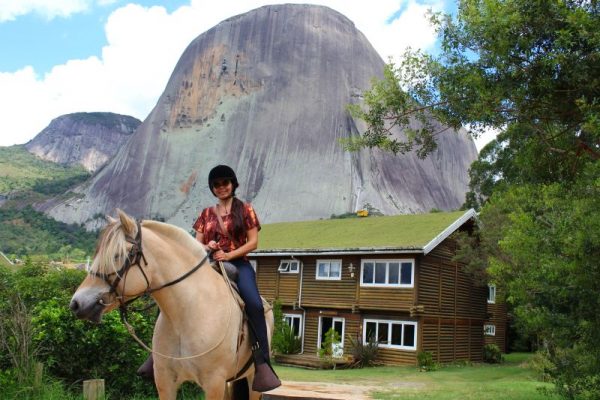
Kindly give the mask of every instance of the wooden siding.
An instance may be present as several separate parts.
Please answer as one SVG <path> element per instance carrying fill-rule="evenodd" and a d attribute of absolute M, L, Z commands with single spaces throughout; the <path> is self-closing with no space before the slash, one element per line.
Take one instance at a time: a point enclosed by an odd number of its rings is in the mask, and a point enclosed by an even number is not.
<path fill-rule="evenodd" d="M 495 304 L 487 304 L 487 314 L 488 318 L 485 322 L 485 324 L 491 324 L 495 326 L 495 336 L 484 335 L 484 340 L 485 344 L 495 344 L 500 348 L 501 352 L 506 353 L 507 321 L 507 311 L 506 304 L 501 301 L 500 302 L 497 297 Z"/>
<path fill-rule="evenodd" d="M 423 322 L 420 332 L 421 350 L 432 352 L 436 361 L 444 363 L 459 360 L 481 361 L 482 357 L 482 347 L 484 342 L 483 331 L 483 324 L 487 314 L 487 287 L 476 285 L 470 275 L 465 272 L 462 265 L 452 260 L 455 253 L 455 242 L 451 239 L 446 239 L 430 253 L 419 260 L 418 269 L 418 280 L 417 305 L 423 306 Z"/>
<path fill-rule="evenodd" d="M 302 260 L 303 264 L 303 270 L 302 307 L 324 307 L 342 309 L 352 309 L 356 302 L 356 292 L 358 275 L 359 275 L 357 264 L 360 265 L 360 258 L 356 257 L 296 257 Z M 341 269 L 341 280 L 320 280 L 316 279 L 316 261 L 323 259 L 335 259 L 342 260 Z M 348 267 L 351 262 L 354 267 L 354 277 L 351 276 Z"/>

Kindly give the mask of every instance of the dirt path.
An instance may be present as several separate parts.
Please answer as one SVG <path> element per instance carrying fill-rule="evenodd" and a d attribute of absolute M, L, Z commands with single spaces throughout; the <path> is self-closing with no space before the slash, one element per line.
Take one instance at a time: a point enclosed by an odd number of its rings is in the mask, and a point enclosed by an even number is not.
<path fill-rule="evenodd" d="M 264 400 L 296 399 L 309 400 L 317 399 L 338 400 L 369 400 L 373 399 L 367 394 L 379 388 L 375 386 L 358 386 L 345 384 L 325 383 L 308 382 L 284 381 L 280 387 L 262 396 Z"/>

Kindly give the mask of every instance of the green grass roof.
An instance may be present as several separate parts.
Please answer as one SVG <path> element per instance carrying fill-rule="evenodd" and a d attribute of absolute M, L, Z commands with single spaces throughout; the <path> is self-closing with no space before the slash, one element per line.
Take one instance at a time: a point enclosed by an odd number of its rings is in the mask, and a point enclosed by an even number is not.
<path fill-rule="evenodd" d="M 291 250 L 296 251 L 352 250 L 369 248 L 374 249 L 421 249 L 466 214 L 464 211 L 405 215 L 336 219 L 268 224 L 264 224 L 259 235 L 259 245 L 254 254 Z"/>

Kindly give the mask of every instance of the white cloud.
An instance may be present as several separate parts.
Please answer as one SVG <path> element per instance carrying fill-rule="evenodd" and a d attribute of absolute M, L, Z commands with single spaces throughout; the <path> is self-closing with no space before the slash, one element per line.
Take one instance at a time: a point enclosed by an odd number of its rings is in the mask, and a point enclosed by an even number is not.
<path fill-rule="evenodd" d="M 101 56 L 71 61 L 55 67 L 48 73 L 40 77 L 30 66 L 13 73 L 0 73 L 0 107 L 4 111 L 3 120 L 4 129 L 0 137 L 0 146 L 27 142 L 49 124 L 51 119 L 67 113 L 82 111 L 108 111 L 131 115 L 143 120 L 155 105 L 185 47 L 197 36 L 228 17 L 243 13 L 272 2 L 228 0 L 191 0 L 189 4 L 169 13 L 162 7 L 144 7 L 130 3 L 117 9 L 109 16 L 105 28 L 107 44 L 102 50 Z M 432 46 L 436 36 L 423 15 L 427 8 L 411 0 L 405 5 L 403 14 L 391 23 L 385 23 L 400 7 L 400 0 L 379 0 L 374 2 L 338 0 L 308 2 L 316 4 L 325 4 L 348 17 L 365 35 L 385 60 L 388 55 L 399 55 L 407 45 L 416 48 Z M 91 0 L 51 1 L 37 0 L 0 0 L 0 15 L 20 15 L 27 10 L 53 15 L 63 15 L 89 5 Z M 12 2 L 22 4 L 23 8 L 9 7 Z"/>
<path fill-rule="evenodd" d="M 18 17 L 31 13 L 36 13 L 48 19 L 52 19 L 56 17 L 67 17 L 73 14 L 88 10 L 92 3 L 92 0 L 0 0 L 0 22 L 11 21 Z"/>

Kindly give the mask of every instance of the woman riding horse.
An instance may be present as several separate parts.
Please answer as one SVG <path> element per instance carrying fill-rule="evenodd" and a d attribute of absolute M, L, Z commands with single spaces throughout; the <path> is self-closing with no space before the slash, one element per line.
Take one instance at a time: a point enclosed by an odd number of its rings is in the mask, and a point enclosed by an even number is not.
<path fill-rule="evenodd" d="M 196 233 L 196 239 L 203 244 L 206 250 L 212 253 L 212 257 L 218 261 L 227 261 L 236 266 L 238 272 L 236 281 L 241 296 L 245 303 L 245 308 L 254 337 L 253 354 L 255 366 L 255 375 L 251 390 L 259 392 L 268 391 L 282 385 L 270 365 L 269 344 L 262 300 L 257 287 L 254 269 L 248 260 L 247 254 L 257 248 L 260 224 L 251 203 L 244 203 L 235 197 L 235 191 L 239 185 L 234 170 L 227 165 L 218 165 L 211 170 L 208 177 L 209 188 L 218 201 L 215 207 L 205 208 L 200 214 L 193 226 Z M 151 356 L 137 372 L 141 375 L 152 379 L 153 372 Z"/>

